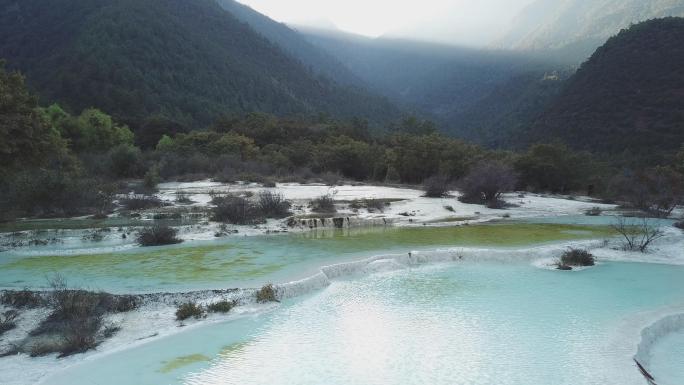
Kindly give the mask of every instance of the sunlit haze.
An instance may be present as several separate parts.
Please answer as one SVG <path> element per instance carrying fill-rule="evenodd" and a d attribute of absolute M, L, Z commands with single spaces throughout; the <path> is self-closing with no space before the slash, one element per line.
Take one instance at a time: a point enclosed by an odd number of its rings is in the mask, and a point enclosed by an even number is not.
<path fill-rule="evenodd" d="M 428 0 L 420 1 L 360 0 L 241 0 L 241 2 L 278 21 L 296 24 L 328 26 L 333 25 L 342 30 L 374 37 L 385 35 L 396 36 L 461 44 L 485 44 L 499 35 L 523 7 L 534 0 Z"/>

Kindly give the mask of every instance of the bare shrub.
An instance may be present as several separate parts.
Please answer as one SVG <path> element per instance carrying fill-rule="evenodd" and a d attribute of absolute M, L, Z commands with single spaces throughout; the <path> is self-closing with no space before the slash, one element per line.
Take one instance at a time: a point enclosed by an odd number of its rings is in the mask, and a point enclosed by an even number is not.
<path fill-rule="evenodd" d="M 220 222 L 229 223 L 239 225 L 250 225 L 264 222 L 264 218 L 259 208 L 247 199 L 243 197 L 232 195 L 226 195 L 222 196 L 216 196 L 211 200 L 215 206 L 212 210 L 212 220 Z"/>
<path fill-rule="evenodd" d="M 278 302 L 277 297 L 276 287 L 272 284 L 267 284 L 257 291 L 256 296 L 257 302 L 261 303 L 272 302 Z"/>
<path fill-rule="evenodd" d="M 137 306 L 137 299 L 132 296 L 116 296 L 111 294 L 74 289 L 69 289 L 64 278 L 60 276 L 55 276 L 49 282 L 52 289 L 49 300 L 53 311 L 34 329 L 29 333 L 33 336 L 48 336 L 49 342 L 38 343 L 31 347 L 31 355 L 42 355 L 56 352 L 60 352 L 60 357 L 83 352 L 95 348 L 99 343 L 98 333 L 101 328 L 105 314 L 128 311 Z"/>
<path fill-rule="evenodd" d="M 391 205 L 390 201 L 380 199 L 370 198 L 368 199 L 355 200 L 350 203 L 349 208 L 356 210 L 363 208 L 367 209 L 370 212 L 383 212 L 386 207 Z"/>
<path fill-rule="evenodd" d="M 390 205 L 390 203 L 382 200 L 380 199 L 371 198 L 369 199 L 365 199 L 364 201 L 366 208 L 369 212 L 373 212 L 375 211 L 379 212 L 383 212 L 386 207 Z"/>
<path fill-rule="evenodd" d="M 5 291 L 0 298 L 0 303 L 9 306 L 16 308 L 35 308 L 40 306 L 44 304 L 43 298 L 38 294 L 27 289 L 18 291 Z"/>
<path fill-rule="evenodd" d="M 587 250 L 581 249 L 572 248 L 562 254 L 560 258 L 560 264 L 566 266 L 595 266 L 595 257 L 590 253 Z"/>
<path fill-rule="evenodd" d="M 448 178 L 444 176 L 433 176 L 426 179 L 423 183 L 424 196 L 431 198 L 441 198 L 447 196 L 450 190 L 450 186 Z"/>
<path fill-rule="evenodd" d="M 111 324 L 107 324 L 109 325 L 105 325 L 105 326 L 102 333 L 105 338 L 110 338 L 120 331 L 121 327 L 117 325 Z"/>
<path fill-rule="evenodd" d="M 679 229 L 684 230 L 684 221 L 681 221 L 674 223 L 673 226 Z"/>
<path fill-rule="evenodd" d="M 182 321 L 192 317 L 196 319 L 199 319 L 205 316 L 205 311 L 203 307 L 195 302 L 187 302 L 180 305 L 177 309 L 175 314 L 177 320 Z"/>
<path fill-rule="evenodd" d="M 75 354 L 82 353 L 95 348 L 99 343 L 97 338 L 97 334 L 102 324 L 102 316 L 90 316 L 88 317 L 81 317 L 72 319 L 66 324 L 63 336 L 65 343 L 61 346 L 59 358 Z"/>
<path fill-rule="evenodd" d="M 625 206 L 643 211 L 654 216 L 664 218 L 669 216 L 677 205 L 682 203 L 684 195 L 684 179 L 681 174 L 667 167 L 656 167 L 651 169 L 643 170 L 630 175 L 618 175 L 611 180 L 610 189 L 613 198 L 622 202 Z"/>
<path fill-rule="evenodd" d="M 16 320 L 20 314 L 15 310 L 10 310 L 0 314 L 0 337 L 6 332 L 15 328 L 16 326 Z"/>
<path fill-rule="evenodd" d="M 119 202 L 125 209 L 130 210 L 142 210 L 163 207 L 164 203 L 158 198 L 153 196 L 137 195 L 120 199 Z"/>
<path fill-rule="evenodd" d="M 138 244 L 144 247 L 166 245 L 177 244 L 183 241 L 177 237 L 178 230 L 164 225 L 155 225 L 139 230 L 136 240 Z"/>
<path fill-rule="evenodd" d="M 175 202 L 179 204 L 190 204 L 195 203 L 190 198 L 190 194 L 184 191 L 179 190 L 175 192 Z"/>
<path fill-rule="evenodd" d="M 481 162 L 474 166 L 466 177 L 459 182 L 462 194 L 459 200 L 465 203 L 483 204 L 491 208 L 501 208 L 506 205 L 501 198 L 502 194 L 514 190 L 517 179 L 516 175 L 512 167 L 496 160 L 487 162 Z"/>
<path fill-rule="evenodd" d="M 638 223 L 630 224 L 625 218 L 619 217 L 611 227 L 622 236 L 623 242 L 623 250 L 630 251 L 638 251 L 643 253 L 647 251 L 651 244 L 665 235 L 658 224 L 650 223 L 647 218 L 643 218 Z"/>
<path fill-rule="evenodd" d="M 257 197 L 257 206 L 262 215 L 268 218 L 283 218 L 290 215 L 290 211 L 291 203 L 284 199 L 283 195 L 280 193 L 264 190 L 259 193 Z"/>
<path fill-rule="evenodd" d="M 333 197 L 331 194 L 327 194 L 314 199 L 313 199 L 310 204 L 312 211 L 320 213 L 334 213 L 337 211 L 335 206 L 335 202 Z"/>
<path fill-rule="evenodd" d="M 594 207 L 585 211 L 585 215 L 590 216 L 599 216 L 602 214 L 602 210 L 598 207 Z"/>
<path fill-rule="evenodd" d="M 216 302 L 208 305 L 207 308 L 208 311 L 214 313 L 226 313 L 231 312 L 232 308 L 236 306 L 236 302 L 234 301 L 222 300 L 223 301 Z"/>

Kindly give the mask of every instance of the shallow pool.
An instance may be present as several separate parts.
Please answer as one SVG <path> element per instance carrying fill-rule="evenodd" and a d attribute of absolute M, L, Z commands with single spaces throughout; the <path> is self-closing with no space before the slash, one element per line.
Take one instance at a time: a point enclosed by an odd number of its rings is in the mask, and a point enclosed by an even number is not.
<path fill-rule="evenodd" d="M 629 263 L 606 263 L 589 270 L 571 273 L 537 269 L 525 263 L 456 262 L 334 281 L 328 288 L 310 295 L 286 301 L 269 313 L 191 330 L 135 348 L 87 361 L 47 379 L 44 383 L 57 385 L 100 384 L 298 384 L 345 385 L 349 384 L 588 385 L 643 385 L 643 380 L 631 361 L 639 336 L 622 334 L 616 327 L 634 313 L 679 303 L 684 299 L 684 267 Z"/>
<path fill-rule="evenodd" d="M 650 364 L 651 374 L 658 380 L 658 384 L 663 385 L 679 385 L 684 384 L 684 329 L 678 333 L 674 333 L 666 336 L 656 342 L 651 351 Z"/>
<path fill-rule="evenodd" d="M 599 226 L 554 224 L 508 223 L 452 227 L 370 228 L 366 229 L 326 230 L 294 234 L 232 238 L 201 242 L 192 242 L 168 247 L 138 248 L 132 251 L 94 253 L 75 255 L 68 254 L 36 255 L 22 251 L 0 253 L 0 288 L 46 287 L 48 276 L 58 273 L 64 276 L 70 285 L 113 292 L 134 292 L 179 291 L 241 287 L 256 287 L 268 282 L 280 283 L 309 276 L 322 266 L 337 262 L 386 253 L 403 253 L 413 250 L 460 246 L 517 247 L 549 242 L 607 237 L 614 235 L 608 226 Z"/>

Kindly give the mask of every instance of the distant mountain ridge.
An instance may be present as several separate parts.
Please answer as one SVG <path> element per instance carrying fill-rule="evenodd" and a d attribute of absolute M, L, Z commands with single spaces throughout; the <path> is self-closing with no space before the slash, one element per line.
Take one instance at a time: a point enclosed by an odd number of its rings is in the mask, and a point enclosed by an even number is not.
<path fill-rule="evenodd" d="M 508 33 L 494 45 L 498 47 L 527 50 L 550 50 L 570 47 L 577 52 L 587 56 L 610 37 L 632 24 L 650 19 L 671 16 L 684 16 L 684 0 L 538 0 L 525 8 L 516 19 Z"/>
<path fill-rule="evenodd" d="M 220 6 L 238 19 L 248 24 L 253 29 L 279 47 L 294 58 L 302 62 L 306 67 L 310 68 L 317 74 L 325 76 L 343 85 L 364 86 L 360 78 L 347 68 L 331 55 L 310 43 L 300 34 L 285 24 L 277 22 L 245 5 L 233 0 L 216 0 Z"/>
<path fill-rule="evenodd" d="M 408 108 L 426 114 L 446 125 L 450 124 L 451 117 L 468 110 L 495 89 L 515 76 L 531 71 L 554 68 L 557 64 L 533 55 L 523 55 L 513 52 L 484 50 L 402 39 L 382 38 L 373 38 L 342 32 L 301 27 L 295 28 L 314 45 L 328 52 L 349 68 L 375 91 Z"/>
<path fill-rule="evenodd" d="M 225 114 L 261 111 L 282 115 L 323 113 L 338 117 L 360 117 L 375 121 L 394 120 L 399 114 L 399 110 L 385 99 L 370 94 L 360 88 L 343 86 L 310 70 L 279 47 L 222 8 L 213 0 L 0 0 L 0 58 L 7 59 L 9 65 L 25 73 L 29 84 L 47 102 L 56 101 L 75 112 L 88 107 L 97 107 L 127 122 L 138 122 L 152 115 L 161 115 L 195 126 L 202 126 Z"/>

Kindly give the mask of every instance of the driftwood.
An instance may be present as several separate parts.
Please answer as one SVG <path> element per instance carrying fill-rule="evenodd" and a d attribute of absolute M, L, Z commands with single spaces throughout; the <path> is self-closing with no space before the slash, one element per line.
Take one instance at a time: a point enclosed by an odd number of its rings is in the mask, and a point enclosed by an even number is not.
<path fill-rule="evenodd" d="M 644 377 L 647 381 L 649 385 L 657 385 L 653 376 L 635 359 L 634 360 L 640 372 Z"/>

